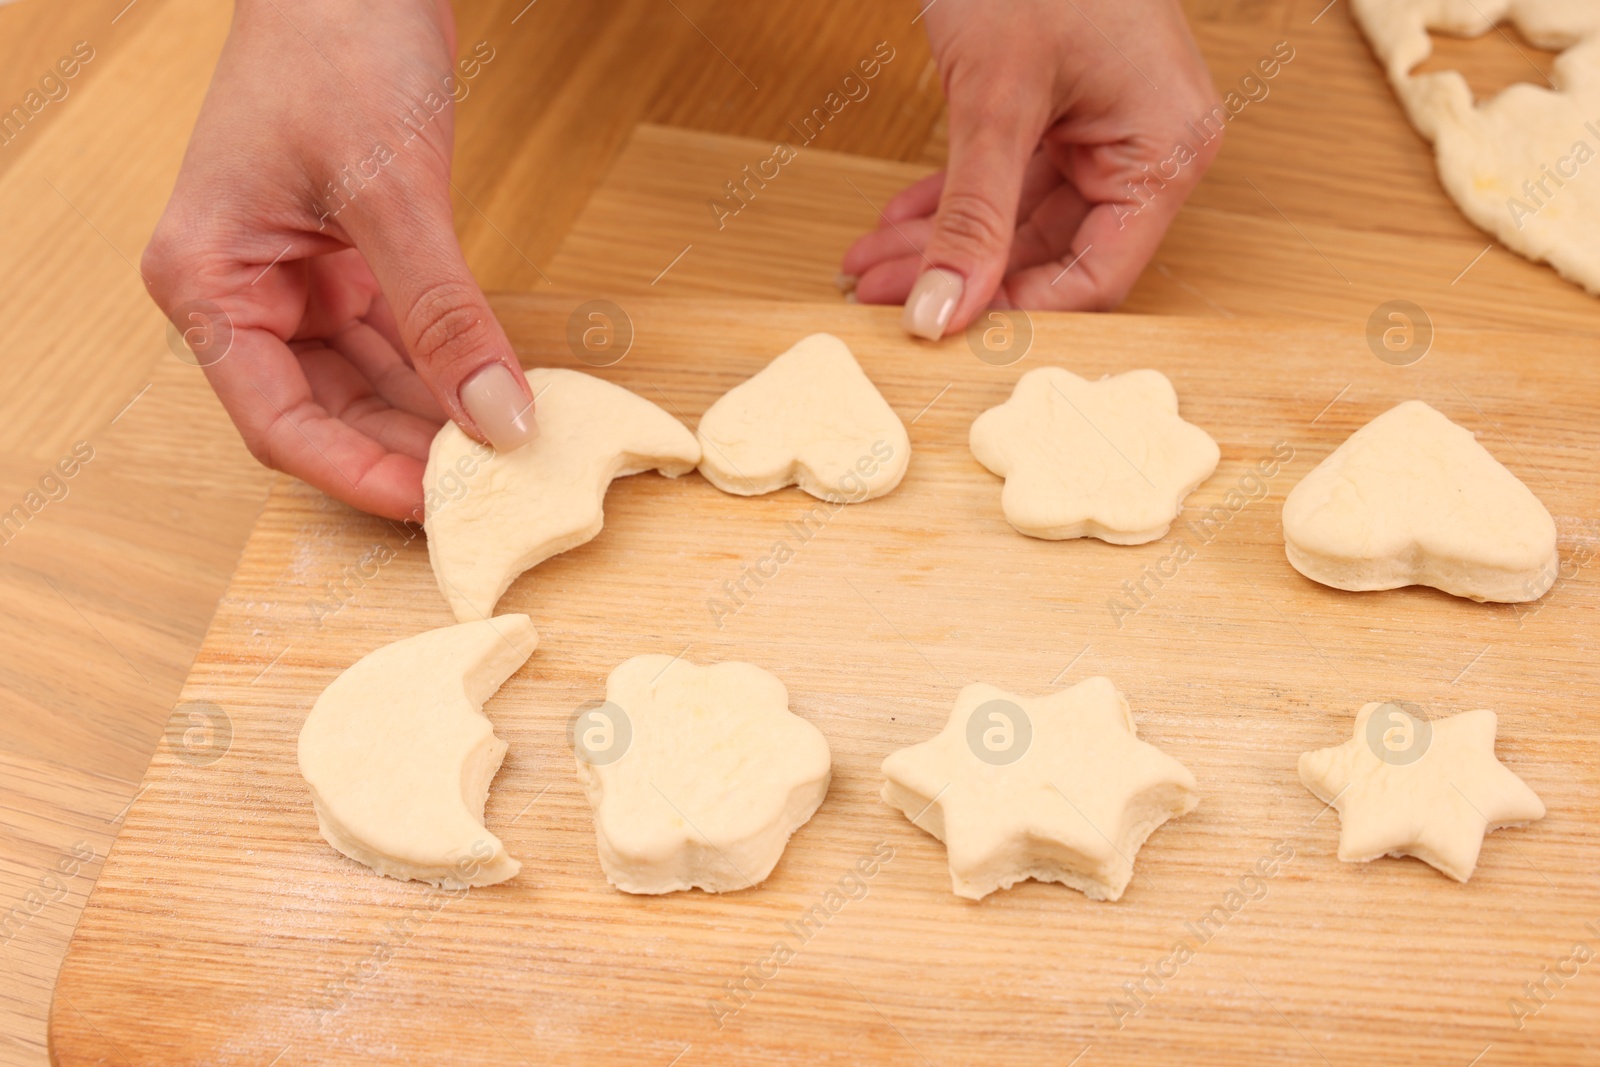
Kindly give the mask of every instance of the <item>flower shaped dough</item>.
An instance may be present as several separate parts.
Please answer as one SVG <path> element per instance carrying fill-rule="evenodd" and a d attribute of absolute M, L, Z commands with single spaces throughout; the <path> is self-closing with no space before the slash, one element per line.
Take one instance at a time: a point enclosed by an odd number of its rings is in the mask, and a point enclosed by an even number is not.
<path fill-rule="evenodd" d="M 525 374 L 537 403 L 539 437 L 513 452 L 498 454 L 475 442 L 450 422 L 434 438 L 424 478 L 429 556 L 440 588 L 460 622 L 486 618 L 515 577 L 546 559 L 591 540 L 603 528 L 602 500 L 612 479 L 656 468 L 670 478 L 688 472 L 700 461 L 700 450 L 693 434 L 661 408 L 626 389 L 584 373 L 563 369 L 534 369 Z"/>
<path fill-rule="evenodd" d="M 1395 704 L 1368 703 L 1358 712 L 1352 738 L 1341 745 L 1301 754 L 1298 771 L 1306 788 L 1338 811 L 1341 823 L 1338 859 L 1363 863 L 1385 855 L 1416 857 L 1462 883 L 1473 873 L 1486 832 L 1543 818 L 1546 808 L 1531 789 L 1493 755 L 1498 717 L 1490 710 L 1475 710 L 1428 723 Z"/>
<path fill-rule="evenodd" d="M 757 885 L 771 873 L 792 833 L 811 817 L 828 791 L 832 759 L 826 742 L 815 726 L 789 712 L 785 685 L 770 673 L 747 663 L 725 662 L 703 667 L 667 655 L 641 655 L 619 665 L 608 678 L 606 703 L 579 716 L 573 736 L 579 778 L 593 808 L 601 864 L 612 885 L 629 893 L 658 894 L 693 888 L 720 893 Z"/>
<path fill-rule="evenodd" d="M 1589 0 L 1353 0 L 1352 9 L 1414 127 L 1434 145 L 1438 174 L 1446 192 L 1471 221 L 1529 259 L 1548 262 L 1564 276 L 1600 296 L 1600 181 L 1590 172 L 1600 165 L 1600 6 Z M 1540 79 L 1515 84 L 1478 105 L 1466 80 L 1458 71 L 1410 74 L 1432 51 L 1430 28 L 1459 36 L 1480 36 L 1508 18 L 1533 45 L 1563 52 L 1554 63 L 1549 87 Z"/>
<path fill-rule="evenodd" d="M 740 495 L 761 495 L 793 484 L 817 498 L 857 502 L 885 495 L 899 484 L 909 464 L 910 442 L 904 426 L 839 338 L 823 333 L 810 335 L 773 360 L 767 367 L 717 400 L 701 419 L 698 432 L 703 452 L 699 471 L 722 491 Z"/>
<path fill-rule="evenodd" d="M 1391 409 L 1357 431 L 1291 490 L 1283 507 L 1283 524 L 1288 560 L 1300 573 L 1322 584 L 1351 591 L 1380 590 L 1420 583 L 1478 601 L 1516 602 L 1538 599 L 1556 578 L 1558 563 L 1555 523 L 1539 499 L 1466 431 L 1424 402 L 1412 400 Z"/>
<path fill-rule="evenodd" d="M 980 682 L 962 690 L 946 727 L 933 739 L 891 754 L 885 761 L 883 799 L 946 844 L 954 893 L 975 900 L 1028 878 L 1065 883 L 1096 900 L 1119 900 L 1131 877 L 1133 858 L 1148 836 L 1166 820 L 1192 810 L 1198 803 L 1193 775 L 1175 760 L 1138 738 L 1127 701 L 1107 678 L 1095 677 L 1043 698 L 1021 698 Z"/>
<path fill-rule="evenodd" d="M 299 735 L 298 763 L 311 791 L 321 833 L 335 849 L 385 875 L 452 888 L 493 884 L 513 877 L 521 866 L 483 826 L 483 811 L 490 783 L 507 749 L 480 708 L 534 651 L 538 638 L 527 615 L 506 615 L 429 631 L 379 648 L 343 672 L 317 699 Z"/>
<path fill-rule="evenodd" d="M 1022 534 L 1045 539 L 1096 537 L 1114 544 L 1140 544 L 1163 537 L 1181 508 L 1183 499 L 1210 476 L 1219 461 L 1219 448 L 1203 430 L 1179 418 L 1177 396 L 1166 376 L 1155 370 L 1137 370 L 1091 383 L 1059 367 L 1042 367 L 1023 375 L 1007 402 L 985 412 L 972 424 L 969 446 L 980 463 L 1005 479 L 1001 505 L 1007 521 Z"/>

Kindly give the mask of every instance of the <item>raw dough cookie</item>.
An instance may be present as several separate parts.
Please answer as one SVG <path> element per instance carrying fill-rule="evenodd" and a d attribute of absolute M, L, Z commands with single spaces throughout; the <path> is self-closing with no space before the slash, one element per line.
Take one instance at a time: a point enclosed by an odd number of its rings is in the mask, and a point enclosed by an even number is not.
<path fill-rule="evenodd" d="M 639 655 L 619 665 L 608 678 L 606 703 L 581 715 L 573 737 L 579 779 L 594 810 L 600 861 L 610 883 L 629 893 L 659 894 L 694 888 L 720 893 L 755 886 L 769 876 L 792 833 L 810 818 L 826 794 L 832 773 L 829 748 L 818 728 L 789 712 L 787 690 L 777 677 L 748 663 L 724 662 L 702 667 L 667 655 Z"/>
<path fill-rule="evenodd" d="M 490 783 L 507 749 L 481 710 L 483 703 L 528 659 L 538 638 L 527 615 L 514 614 L 436 629 L 378 648 L 341 674 L 318 698 L 299 734 L 299 767 L 310 788 L 322 835 L 336 850 L 384 875 L 452 888 L 489 885 L 514 877 L 521 866 L 483 826 L 483 810 Z"/>
<path fill-rule="evenodd" d="M 1350 591 L 1383 590 L 1419 583 L 1478 601 L 1516 602 L 1534 600 L 1546 593 L 1556 576 L 1558 565 L 1555 524 L 1542 503 L 1468 432 L 1422 401 L 1402 402 L 1356 432 L 1290 491 L 1283 507 L 1283 525 L 1288 559 L 1297 571 L 1320 583 Z"/>
<path fill-rule="evenodd" d="M 1600 172 L 1600 80 L 1600 5 L 1590 0 L 1352 0 L 1353 11 L 1414 127 L 1435 146 L 1439 176 L 1448 194 L 1471 221 L 1529 259 L 1548 262 L 1567 278 L 1600 295 Z M 1557 92 L 1534 74 L 1475 107 L 1468 83 L 1457 71 L 1443 71 L 1412 76 L 1410 72 L 1433 52 L 1428 29 L 1469 37 L 1487 33 L 1495 23 L 1508 18 L 1534 46 L 1565 52 L 1555 60 L 1551 77 Z"/>
<path fill-rule="evenodd" d="M 1092 536 L 1116 544 L 1140 544 L 1163 537 L 1181 508 L 1183 499 L 1211 475 L 1220 459 L 1217 445 L 1203 430 L 1179 418 L 1176 393 L 1165 375 L 1152 369 L 1138 370 L 1091 382 L 1059 367 L 1042 367 L 1023 375 L 1006 403 L 982 413 L 970 428 L 970 448 L 981 464 L 1005 480 L 1001 503 L 1006 520 L 1021 533 L 1046 540 Z"/>
<path fill-rule="evenodd" d="M 1363 863 L 1385 855 L 1416 857 L 1462 883 L 1473 873 L 1486 832 L 1543 818 L 1546 808 L 1532 790 L 1494 756 L 1497 716 L 1490 710 L 1475 710 L 1431 722 L 1394 703 L 1368 703 L 1357 714 L 1353 737 L 1341 745 L 1301 754 L 1298 771 L 1306 788 L 1338 811 L 1341 823 L 1338 859 Z"/>
<path fill-rule="evenodd" d="M 671 478 L 687 472 L 700 461 L 699 445 L 689 430 L 661 408 L 624 388 L 580 372 L 563 369 L 533 369 L 525 375 L 535 397 L 539 436 L 525 447 L 503 454 L 488 452 L 450 422 L 435 437 L 424 476 L 427 539 L 432 566 L 440 588 L 460 622 L 486 618 L 515 577 L 549 558 L 593 539 L 603 527 L 602 501 L 612 479 L 654 469 Z"/>
<path fill-rule="evenodd" d="M 703 451 L 700 472 L 725 493 L 758 496 L 793 484 L 818 498 L 857 502 L 885 495 L 899 484 L 909 464 L 910 443 L 904 426 L 839 338 L 822 332 L 804 338 L 753 377 L 730 390 L 707 410 L 697 429 Z"/>
<path fill-rule="evenodd" d="M 1119 900 L 1131 877 L 1133 857 L 1149 835 L 1165 821 L 1194 809 L 1198 802 L 1194 777 L 1184 766 L 1137 737 L 1127 700 L 1107 678 L 1094 676 L 1069 689 L 1040 698 L 1018 697 L 981 682 L 962 689 L 946 727 L 933 739 L 891 754 L 883 763 L 883 799 L 946 844 L 954 893 L 975 900 L 1028 878 L 1065 883 L 1096 900 Z"/>

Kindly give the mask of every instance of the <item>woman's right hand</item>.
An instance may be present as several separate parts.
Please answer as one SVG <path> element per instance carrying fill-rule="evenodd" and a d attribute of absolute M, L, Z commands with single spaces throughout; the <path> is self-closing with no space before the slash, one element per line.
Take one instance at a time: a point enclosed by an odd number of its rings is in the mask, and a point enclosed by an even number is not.
<path fill-rule="evenodd" d="M 193 346 L 209 380 L 252 453 L 265 465 L 291 474 L 359 508 L 394 519 L 423 519 L 422 476 L 432 438 L 446 417 L 499 450 L 515 449 L 537 435 L 532 399 L 512 347 L 464 261 L 453 227 L 450 193 L 454 93 L 461 92 L 449 0 L 393 0 L 380 10 L 349 0 L 240 0 L 170 201 L 144 254 L 143 272 L 153 298 Z"/>

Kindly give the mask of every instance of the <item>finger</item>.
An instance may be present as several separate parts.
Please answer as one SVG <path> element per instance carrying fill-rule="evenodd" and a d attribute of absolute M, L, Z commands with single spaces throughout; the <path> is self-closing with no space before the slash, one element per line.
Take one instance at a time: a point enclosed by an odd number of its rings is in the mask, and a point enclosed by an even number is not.
<path fill-rule="evenodd" d="M 1019 196 L 1017 215 L 1019 219 L 1027 219 L 1035 213 L 1041 203 L 1064 184 L 1065 180 L 1060 170 L 1046 152 L 1041 149 L 1031 157 L 1024 171 L 1022 187 Z"/>
<path fill-rule="evenodd" d="M 841 263 L 841 270 L 848 275 L 862 275 L 880 263 L 910 255 L 921 257 L 932 232 L 932 221 L 926 218 L 918 218 L 891 224 L 863 235 L 847 251 Z"/>
<path fill-rule="evenodd" d="M 431 189 L 426 178 L 411 182 L 394 182 L 365 196 L 347 226 L 384 292 L 417 372 L 450 417 L 468 433 L 502 451 L 518 448 L 537 436 L 533 398 L 510 343 L 466 265 L 453 229 L 448 196 Z"/>
<path fill-rule="evenodd" d="M 283 264 L 283 269 L 303 271 L 306 313 L 293 338 L 325 338 L 338 332 L 354 321 L 368 314 L 374 300 L 379 294 L 379 286 L 357 249 L 348 248 L 332 254 L 311 257 Z"/>
<path fill-rule="evenodd" d="M 330 339 L 329 346 L 345 358 L 390 406 L 410 413 L 432 423 L 435 429 L 447 419 L 437 401 L 410 364 L 403 359 L 397 349 L 375 329 L 363 322 L 359 322 Z"/>
<path fill-rule="evenodd" d="M 410 355 L 406 348 L 393 314 L 386 297 L 380 292 L 374 299 L 364 321 L 382 336 L 407 366 L 413 366 Z"/>
<path fill-rule="evenodd" d="M 1058 185 L 1035 206 L 1014 236 L 1007 269 L 1008 276 L 1025 268 L 1056 260 L 1070 251 L 1072 242 L 1092 206 L 1073 185 L 1063 183 Z"/>
<path fill-rule="evenodd" d="M 946 180 L 946 171 L 941 170 L 921 179 L 896 195 L 884 206 L 879 223 L 880 228 L 891 222 L 902 222 L 907 219 L 927 217 L 935 213 Z"/>
<path fill-rule="evenodd" d="M 421 516 L 423 463 L 416 457 L 392 451 L 329 414 L 315 400 L 298 359 L 282 341 L 268 331 L 253 327 L 234 329 L 232 346 L 221 358 L 205 367 L 205 373 L 252 454 L 263 464 L 292 475 L 360 509 L 394 519 L 414 519 Z"/>
<path fill-rule="evenodd" d="M 948 331 L 963 328 L 996 292 L 1003 276 L 1014 231 L 1025 170 L 1037 147 L 1044 128 L 1043 118 L 1021 100 L 1029 97 L 1010 86 L 961 91 L 952 87 L 950 107 L 950 161 L 926 253 L 931 266 L 921 274 L 906 302 L 902 325 L 911 334 L 936 340 Z"/>
<path fill-rule="evenodd" d="M 1006 297 L 1019 307 L 1061 310 L 1110 310 L 1121 304 L 1158 247 L 1175 212 L 1162 210 L 1159 200 L 1136 212 L 1136 206 L 1121 202 L 1098 203 L 1087 213 L 1068 250 L 1059 260 L 1023 270 L 1006 279 Z"/>
<path fill-rule="evenodd" d="M 319 346 L 297 354 L 313 399 L 332 417 L 343 421 L 390 451 L 402 453 L 426 462 L 433 438 L 437 435 L 439 421 L 431 421 L 393 407 L 378 394 L 373 385 L 357 368 L 336 351 L 327 347 Z"/>
<path fill-rule="evenodd" d="M 856 289 L 857 300 L 862 303 L 873 304 L 897 304 L 905 301 L 924 265 L 921 255 L 910 255 L 879 263 L 860 276 Z"/>

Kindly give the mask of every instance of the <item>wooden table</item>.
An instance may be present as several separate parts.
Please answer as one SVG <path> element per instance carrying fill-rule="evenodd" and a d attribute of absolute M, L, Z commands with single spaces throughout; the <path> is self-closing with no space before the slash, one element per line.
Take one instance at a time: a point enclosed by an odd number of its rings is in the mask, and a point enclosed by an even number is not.
<path fill-rule="evenodd" d="M 272 479 L 253 465 L 194 370 L 172 357 L 134 266 L 166 196 L 228 22 L 226 8 L 194 0 L 99 0 L 66 6 L 28 0 L 0 10 L 0 101 L 13 102 L 76 40 L 92 41 L 97 54 L 70 89 L 0 155 L 0 485 L 8 508 L 81 440 L 96 458 L 0 552 L 5 657 L 0 662 L 0 904 L 14 909 L 77 847 L 94 855 L 5 945 L 0 978 L 0 1062 L 36 1064 L 44 1057 L 44 1020 L 54 976 L 79 910 L 138 784 Z M 487 288 L 537 289 L 552 281 L 581 290 L 812 299 L 829 297 L 833 265 L 849 237 L 876 217 L 846 176 L 875 203 L 943 158 L 942 104 L 911 6 L 771 4 L 754 11 L 728 0 L 541 2 L 513 24 L 522 2 L 460 3 L 461 42 L 491 41 L 504 57 L 458 114 L 458 224 L 470 262 Z M 1219 86 L 1229 85 L 1277 40 L 1292 40 L 1298 57 L 1230 130 L 1222 155 L 1129 302 L 1132 311 L 1213 316 L 1289 315 L 1327 321 L 1357 336 L 1373 306 L 1396 295 L 1418 300 L 1442 324 L 1562 332 L 1591 328 L 1594 303 L 1547 271 L 1490 246 L 1441 195 L 1425 145 L 1409 130 L 1341 4 L 1316 17 L 1322 3 L 1192 0 L 1186 5 Z M 796 102 L 815 99 L 879 39 L 900 50 L 866 103 L 826 133 L 789 182 L 716 234 L 699 212 L 732 163 L 761 157 L 783 133 Z M 1534 74 L 1547 57 L 1494 36 L 1448 50 L 1485 89 Z M 696 247 L 654 286 L 649 283 L 689 243 Z"/>
<path fill-rule="evenodd" d="M 624 298 L 636 335 L 627 357 L 601 373 L 689 421 L 799 336 L 824 328 L 844 337 L 912 432 L 912 469 L 893 495 L 834 515 L 733 613 L 709 607 L 817 503 L 794 488 L 754 499 L 725 496 L 697 476 L 629 478 L 611 491 L 603 534 L 520 578 L 498 608 L 532 615 L 542 646 L 485 709 L 511 751 L 491 794 L 486 823 L 525 864 L 513 882 L 456 898 L 378 877 L 323 844 L 295 760 L 295 738 L 317 693 L 365 652 L 451 620 L 419 538 L 283 481 L 258 522 L 182 694 L 184 715 L 168 732 L 75 937 L 58 985 L 51 1040 L 58 1063 L 456 1063 L 896 1061 L 1034 1063 L 1094 1050 L 1084 1063 L 1262 1064 L 1408 1061 L 1566 1064 L 1596 1053 L 1600 984 L 1572 982 L 1520 1032 L 1504 1007 L 1599 916 L 1600 739 L 1587 712 L 1600 693 L 1593 642 L 1600 436 L 1600 371 L 1576 339 L 1542 338 L 1535 362 L 1522 335 L 1444 330 L 1420 364 L 1393 368 L 1339 329 L 1169 318 L 1032 315 L 1033 347 L 1019 364 L 991 367 L 959 336 L 932 347 L 905 339 L 892 309 Z M 698 662 L 745 659 L 775 671 L 834 750 L 831 796 L 762 888 L 736 894 L 629 897 L 606 885 L 569 747 L 567 725 L 625 657 L 662 652 Z M 1153 835 L 1122 902 L 1100 905 L 1059 886 L 1032 883 L 972 904 L 951 895 L 942 847 L 879 800 L 881 758 L 938 731 L 962 685 L 983 680 L 1031 697 L 1103 672 L 1128 692 L 1142 735 L 1194 769 L 1202 807 Z M 1568 577 L 1538 605 L 1479 605 L 1422 588 L 1356 597 L 1306 581 L 1284 559 L 1278 512 L 1287 489 L 1360 424 L 1415 396 L 1475 429 L 1557 516 Z M 1218 437 L 1223 459 L 1167 538 L 1136 548 L 1021 538 L 1001 518 L 998 481 L 971 458 L 966 430 L 1027 368 L 1064 363 L 1090 378 L 1152 365 L 1174 380 L 1185 416 Z M 1382 698 L 1414 701 L 1436 717 L 1485 706 L 1501 714 L 1499 753 L 1548 803 L 1546 820 L 1491 836 L 1466 887 L 1415 861 L 1349 865 L 1336 861 L 1337 817 L 1298 783 L 1297 754 L 1347 739 L 1357 707 Z M 883 847 L 894 858 L 745 1004 L 725 990 L 864 855 Z M 529 362 L 587 369 L 561 342 L 573 297 L 505 298 L 498 312 Z M 1241 884 L 1253 899 L 1228 909 L 1194 957 L 1139 1004 L 1122 989 Z M 1277 457 L 1263 497 L 1242 507 L 1224 504 L 1261 459 Z M 395 558 L 351 584 L 352 566 L 380 544 Z M 1243 880 L 1263 855 L 1285 857 L 1270 880 Z"/>

